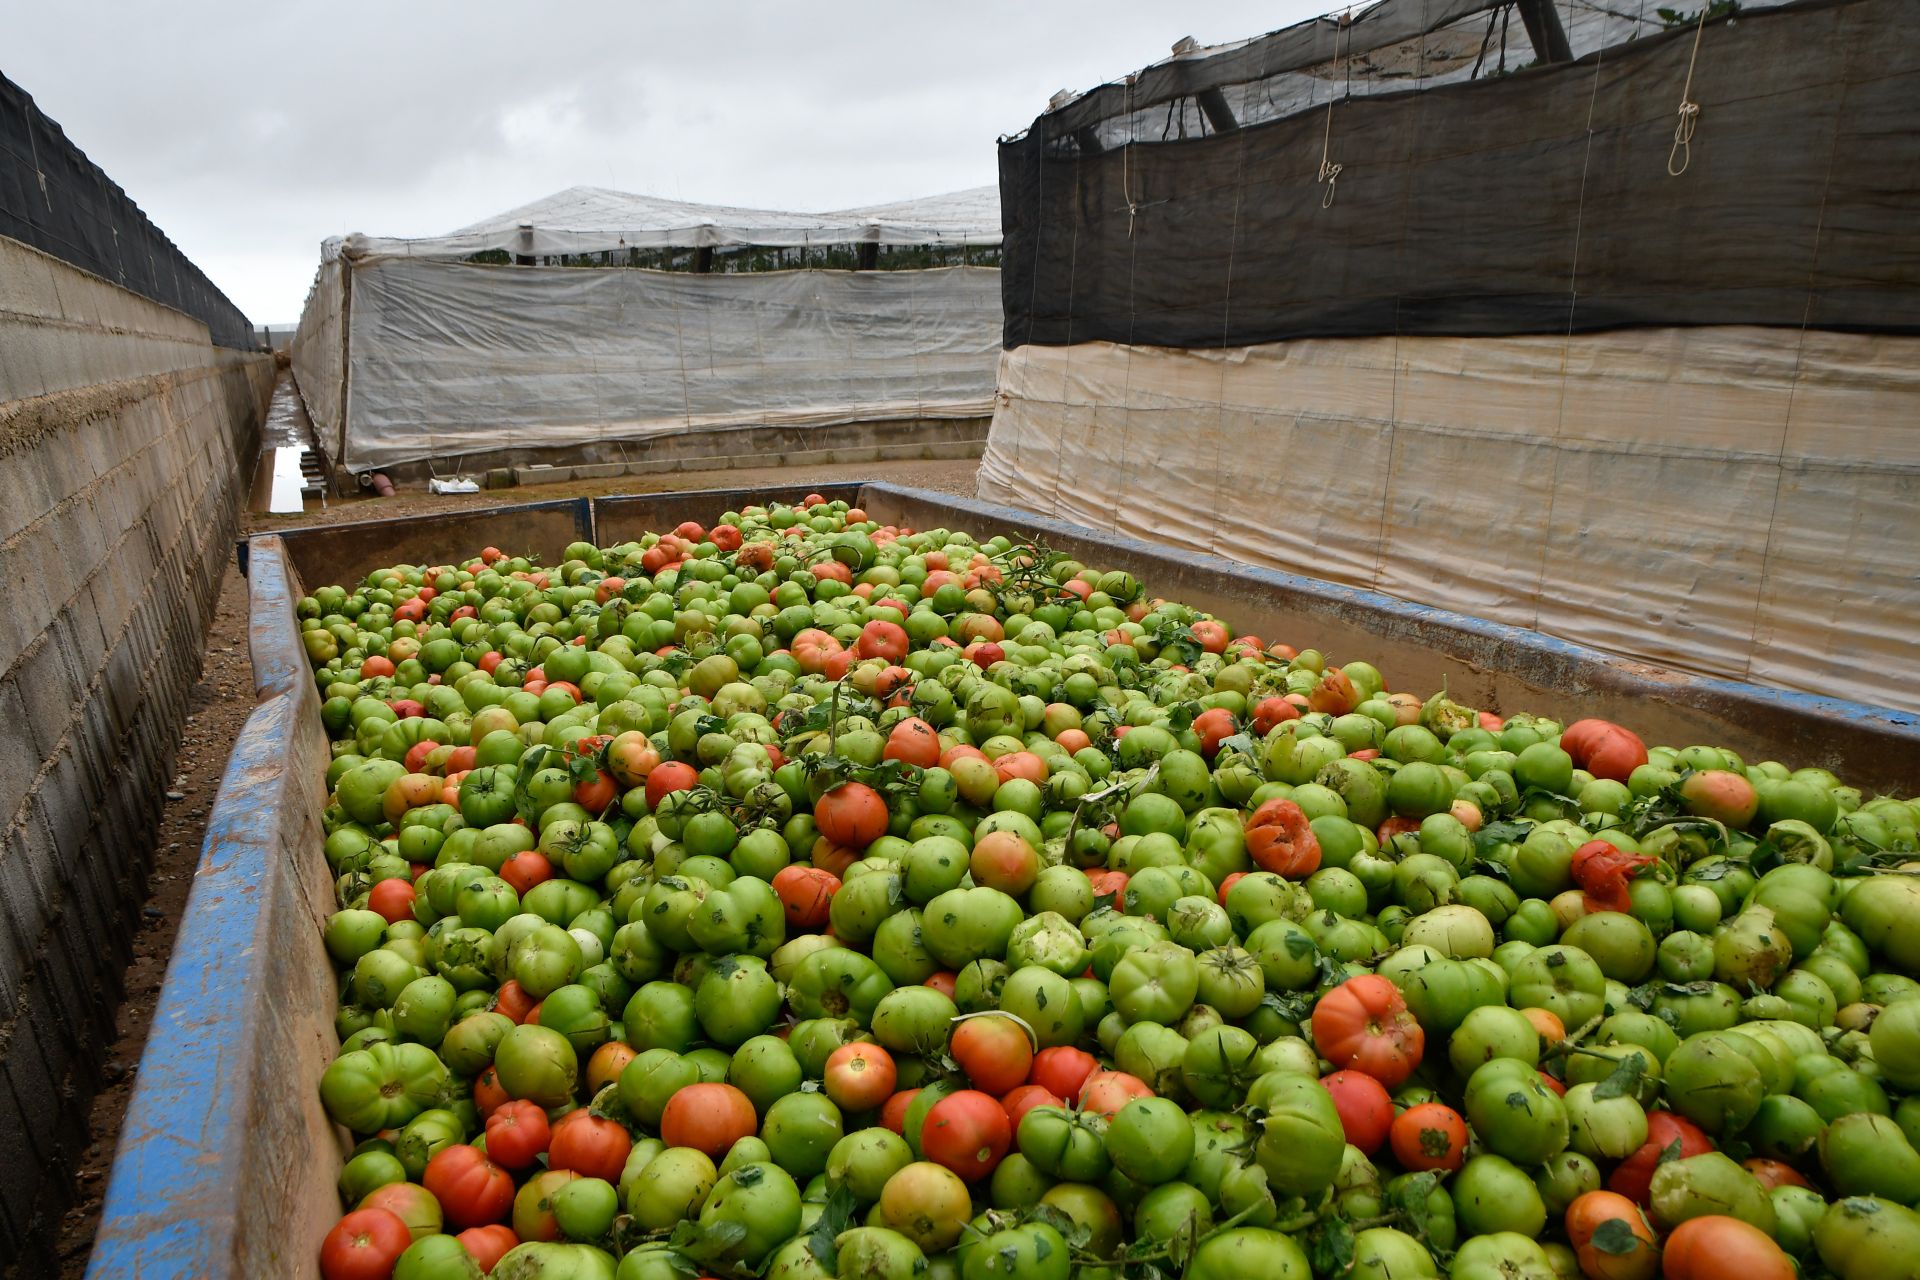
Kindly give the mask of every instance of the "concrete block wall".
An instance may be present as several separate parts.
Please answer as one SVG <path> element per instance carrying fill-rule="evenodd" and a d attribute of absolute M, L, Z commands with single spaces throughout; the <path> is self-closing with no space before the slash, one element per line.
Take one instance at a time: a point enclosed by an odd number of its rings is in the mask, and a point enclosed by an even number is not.
<path fill-rule="evenodd" d="M 152 851 L 152 835 L 235 528 L 274 375 L 270 357 L 214 348 L 203 324 L 7 238 L 0 238 L 0 1263 L 19 1274 L 48 1274 L 57 1221 L 70 1196 L 72 1167 L 86 1140 L 86 1111 L 112 1029 Z"/>

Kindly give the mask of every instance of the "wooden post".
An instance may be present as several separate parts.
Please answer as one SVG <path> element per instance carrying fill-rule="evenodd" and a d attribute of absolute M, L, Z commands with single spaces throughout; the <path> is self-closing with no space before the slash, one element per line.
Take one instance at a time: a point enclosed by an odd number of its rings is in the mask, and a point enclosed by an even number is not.
<path fill-rule="evenodd" d="M 857 244 L 856 270 L 867 271 L 876 270 L 878 265 L 878 243 L 874 241 L 862 241 Z"/>
<path fill-rule="evenodd" d="M 694 265 L 694 272 L 704 274 L 711 273 L 712 269 L 714 252 L 712 246 L 701 246 L 696 249 Z"/>
<path fill-rule="evenodd" d="M 1229 133 L 1235 131 L 1239 126 L 1221 90 L 1215 86 L 1198 91 L 1196 95 L 1197 104 L 1216 133 Z"/>
<path fill-rule="evenodd" d="M 1551 0 L 1517 0 L 1517 5 L 1530 41 L 1535 51 L 1537 60 L 1541 65 L 1568 62 L 1574 58 L 1567 37 Z"/>

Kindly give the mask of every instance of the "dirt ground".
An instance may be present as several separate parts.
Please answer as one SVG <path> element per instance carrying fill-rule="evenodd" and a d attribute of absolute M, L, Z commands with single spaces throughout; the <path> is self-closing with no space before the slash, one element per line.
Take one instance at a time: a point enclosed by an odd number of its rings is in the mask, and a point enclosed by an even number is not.
<path fill-rule="evenodd" d="M 77 1176 L 74 1203 L 61 1222 L 58 1246 L 61 1280 L 79 1280 L 85 1270 L 125 1109 L 131 1096 L 151 1020 L 200 853 L 206 821 L 232 745 L 254 704 L 248 647 L 245 580 L 230 566 L 224 580 L 203 661 L 202 676 L 190 694 L 189 712 L 178 748 L 174 780 L 166 796 L 132 961 L 124 973 L 116 1040 L 107 1052 L 102 1087 L 91 1106 L 90 1139 Z"/>
<path fill-rule="evenodd" d="M 167 795 L 132 963 L 125 972 L 117 1038 L 107 1054 L 106 1081 L 91 1108 L 89 1145 L 78 1174 L 74 1205 L 62 1221 L 59 1242 L 60 1280 L 81 1280 L 87 1265 L 122 1121 L 199 856 L 207 818 L 233 742 L 254 704 L 251 666 L 245 641 L 247 626 L 245 581 L 231 565 L 225 578 L 179 748 L 174 782 Z M 265 532 L 300 524 L 331 523 L 582 496 L 869 479 L 972 496 L 976 461 L 902 462 L 685 473 L 486 491 L 471 495 L 437 495 L 404 490 L 391 498 L 357 497 L 342 501 L 309 500 L 303 516 L 243 513 L 243 532 Z"/>

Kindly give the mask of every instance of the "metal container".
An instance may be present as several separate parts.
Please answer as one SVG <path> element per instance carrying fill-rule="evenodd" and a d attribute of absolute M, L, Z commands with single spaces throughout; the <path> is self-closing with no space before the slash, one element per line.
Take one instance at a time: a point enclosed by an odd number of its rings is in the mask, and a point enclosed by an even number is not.
<path fill-rule="evenodd" d="M 318 1104 L 317 1081 L 333 1054 L 335 985 L 319 927 L 333 908 L 331 881 L 320 849 L 327 743 L 293 608 L 308 585 L 351 582 L 392 561 L 429 562 L 463 557 L 488 544 L 553 560 L 576 538 L 607 545 L 776 497 L 791 501 L 810 491 L 856 503 L 881 522 L 1025 535 L 1092 565 L 1132 571 L 1155 593 L 1192 602 L 1264 637 L 1376 663 L 1400 687 L 1425 691 L 1446 685 L 1462 703 L 1494 710 L 1617 718 L 1655 742 L 1725 744 L 1749 757 L 1828 767 L 1855 785 L 1910 794 L 1920 789 L 1920 715 L 1662 670 L 1526 631 L 1359 590 L 1112 535 L 950 495 L 874 483 L 774 490 L 723 490 L 551 502 L 302 529 L 250 538 L 241 551 L 251 597 L 250 643 L 259 705 L 240 734 L 226 769 L 125 1124 L 88 1273 L 97 1278 L 316 1276 L 319 1241 L 340 1211 L 334 1187 L 345 1144 Z"/>

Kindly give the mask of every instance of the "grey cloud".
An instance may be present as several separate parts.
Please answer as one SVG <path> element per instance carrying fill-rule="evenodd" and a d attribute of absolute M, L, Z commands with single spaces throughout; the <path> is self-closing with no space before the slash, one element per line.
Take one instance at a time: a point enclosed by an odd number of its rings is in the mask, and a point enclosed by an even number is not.
<path fill-rule="evenodd" d="M 1183 34 L 1213 41 L 1245 37 L 1320 11 L 1319 2 L 1224 0 L 1199 10 L 1155 0 L 984 2 L 956 10 L 913 5 L 417 3 L 243 6 L 192 0 L 165 6 L 120 1 L 50 5 L 6 1 L 0 15 L 9 36 L 0 64 L 258 322 L 295 318 L 324 237 L 354 230 L 395 236 L 438 233 L 573 184 L 608 185 L 690 200 L 799 209 L 867 204 L 994 181 L 996 137 L 1024 127 L 1057 88 L 1087 88 L 1159 57 Z"/>

